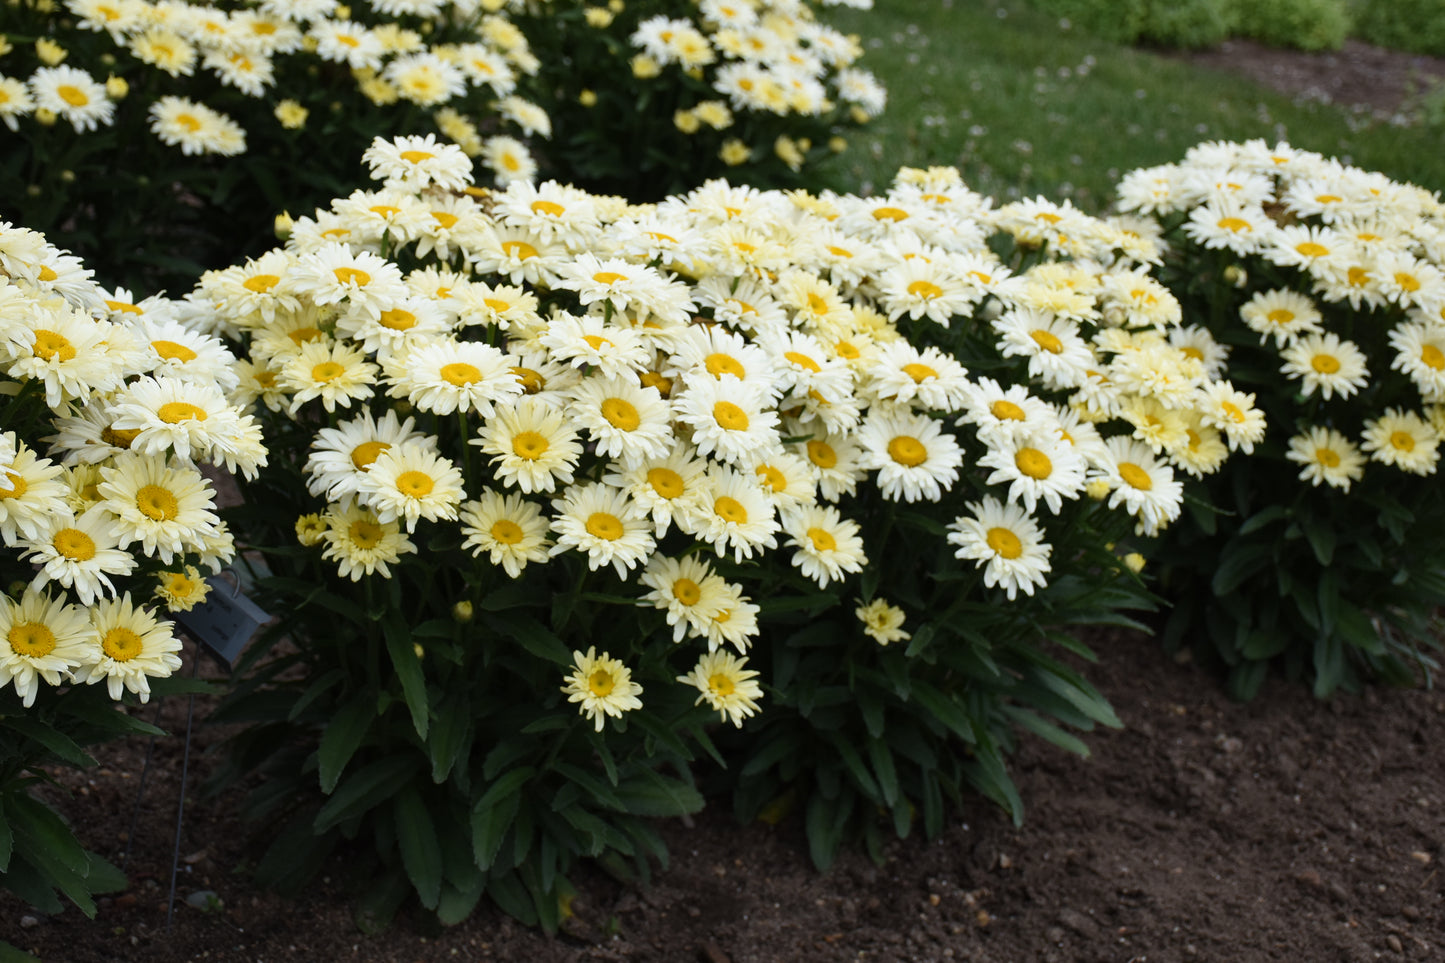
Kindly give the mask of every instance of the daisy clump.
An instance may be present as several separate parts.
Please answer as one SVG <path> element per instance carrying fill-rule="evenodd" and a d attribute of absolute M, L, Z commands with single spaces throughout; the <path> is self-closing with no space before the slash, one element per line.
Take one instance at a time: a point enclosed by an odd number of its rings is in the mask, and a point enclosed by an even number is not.
<path fill-rule="evenodd" d="M 44 803 L 28 795 L 34 774 L 54 766 L 84 764 L 83 744 L 150 730 L 125 711 L 124 704 L 149 701 L 153 684 L 180 669 L 182 643 L 168 614 L 193 610 L 210 591 L 203 571 L 214 574 L 233 559 L 236 549 L 206 470 L 256 475 L 268 461 L 259 423 L 226 395 L 236 384 L 231 352 L 177 302 L 99 286 L 80 260 L 54 246 L 41 233 L 0 222 L 0 388 L 5 416 L 0 441 L 0 661 L 0 731 L 10 763 L 0 781 L 0 835 L 15 839 L 11 867 L 25 866 L 24 898 L 58 909 L 60 893 L 93 916 L 92 889 L 104 886 L 115 871 L 98 854 L 88 854 Z"/>
<path fill-rule="evenodd" d="M 1218 360 L 1238 391 L 1213 395 L 1208 423 L 1228 435 L 1248 428 L 1250 406 L 1268 413 L 1269 426 L 1251 433 L 1255 454 L 1232 462 L 1196 491 L 1220 513 L 1199 515 L 1161 548 L 1165 586 L 1177 603 L 1169 646 L 1187 644 L 1229 666 L 1236 695 L 1252 695 L 1271 663 L 1310 677 L 1320 695 L 1373 678 L 1404 680 L 1434 665 L 1428 621 L 1445 598 L 1436 574 L 1445 551 L 1436 479 L 1445 403 L 1445 263 L 1439 241 L 1445 218 L 1438 195 L 1285 143 L 1201 143 L 1179 163 L 1132 172 L 1119 185 L 1119 204 L 1166 245 L 1161 277 L 1191 294 L 1186 308 L 1230 354 Z M 1204 277 L 1208 283 L 1185 287 L 1185 277 Z M 1217 614 L 1207 621 L 1195 617 L 1207 606 Z"/>
<path fill-rule="evenodd" d="M 935 830 L 943 802 L 972 785 L 1013 807 L 1003 761 L 1015 721 L 1076 748 L 1058 724 L 1116 724 L 1100 695 L 1043 651 L 1058 625 L 1115 620 L 1145 598 L 1125 543 L 1163 531 L 1182 514 L 1179 475 L 1209 472 L 1256 439 L 1262 414 L 1218 374 L 1224 348 L 1181 323 L 1179 305 L 1150 274 L 1159 249 L 1151 238 L 1043 201 L 997 209 L 950 170 L 908 171 L 879 199 L 760 190 L 716 180 L 656 203 L 638 204 L 553 181 L 469 189 L 461 161 L 413 155 L 410 142 L 377 140 L 365 155 L 375 183 L 294 220 L 284 247 L 202 278 L 187 302 L 234 346 L 239 374 L 234 391 L 264 424 L 274 460 L 246 493 L 254 543 L 277 574 L 275 602 L 317 673 L 339 668 L 350 682 L 309 697 L 320 720 L 351 712 L 370 734 L 349 758 L 321 772 L 320 791 L 331 794 L 352 769 L 426 750 L 428 818 L 491 866 L 490 834 L 526 833 L 532 801 L 557 790 L 631 834 L 645 815 L 701 804 L 688 780 L 657 771 L 700 752 L 727 761 L 745 817 L 796 787 L 848 785 L 825 824 L 874 835 L 879 811 L 899 830 L 916 808 Z M 585 848 L 551 825 L 547 844 L 519 850 L 563 874 Z M 399 873 L 391 803 L 379 798 L 360 818 Z M 860 782 L 843 768 L 861 750 L 881 774 Z M 494 756 L 456 754 L 459 724 Z M 326 734 L 296 730 L 296 752 L 309 754 Z M 1207 422 L 1228 403 L 1243 417 L 1226 429 Z M 493 830 L 457 815 L 497 806 Z M 942 759 L 938 776 L 908 769 L 924 758 Z"/>

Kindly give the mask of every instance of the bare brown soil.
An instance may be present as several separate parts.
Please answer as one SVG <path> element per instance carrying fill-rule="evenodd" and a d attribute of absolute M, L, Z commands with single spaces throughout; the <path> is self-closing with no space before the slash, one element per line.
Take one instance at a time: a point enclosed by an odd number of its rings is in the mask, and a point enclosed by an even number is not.
<path fill-rule="evenodd" d="M 1403 53 L 1349 39 L 1340 51 L 1317 53 L 1270 47 L 1248 40 L 1231 40 L 1213 49 L 1170 54 L 1196 65 L 1246 76 L 1264 86 L 1291 95 L 1354 109 L 1387 119 L 1408 110 L 1412 101 L 1433 84 L 1445 82 L 1445 58 Z"/>
<path fill-rule="evenodd" d="M 955 812 L 942 838 L 892 843 L 883 867 L 850 853 L 826 876 L 812 870 L 797 821 L 736 826 L 720 800 L 693 826 L 666 826 L 674 863 L 647 889 L 633 889 L 590 870 L 579 875 L 575 918 L 564 935 L 552 940 L 484 908 L 466 924 L 445 931 L 407 914 L 382 936 L 364 937 L 351 921 L 343 859 L 305 897 L 290 901 L 254 888 L 243 871 L 256 855 L 237 818 L 238 797 L 189 804 L 179 897 L 214 890 L 224 905 L 209 913 L 180 904 L 172 932 L 164 932 L 164 907 L 181 746 L 165 743 L 131 860 L 129 892 L 105 900 L 94 922 L 73 911 L 43 919 L 11 900 L 0 900 L 0 935 L 48 961 L 297 961 L 608 960 L 731 963 L 970 960 L 979 963 L 1110 961 L 1117 963 L 1418 960 L 1445 959 L 1445 760 L 1445 692 L 1380 690 L 1319 703 L 1299 686 L 1274 681 L 1249 705 L 1232 704 L 1201 669 L 1168 661 L 1147 637 L 1102 639 L 1102 664 L 1089 670 L 1127 725 L 1123 731 L 1092 734 L 1093 757 L 1084 761 L 1033 740 L 1022 747 L 1014 766 L 1030 815 L 1019 829 L 982 801 Z M 113 857 L 121 851 L 143 745 L 117 746 L 64 807 L 92 846 Z M 173 725 L 183 721 L 180 699 L 166 710 Z"/>

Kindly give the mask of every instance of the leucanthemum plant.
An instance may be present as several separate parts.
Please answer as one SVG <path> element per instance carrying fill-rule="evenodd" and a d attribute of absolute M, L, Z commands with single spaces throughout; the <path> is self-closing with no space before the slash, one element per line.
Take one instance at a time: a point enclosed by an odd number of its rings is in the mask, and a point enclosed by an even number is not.
<path fill-rule="evenodd" d="M 1428 191 L 1282 144 L 1256 142 L 1199 144 L 1180 163 L 1131 172 L 1119 184 L 1119 205 L 1139 216 L 1170 246 L 1162 275 L 1228 355 L 1219 357 L 1230 377 L 1269 418 L 1252 457 L 1235 460 L 1200 489 L 1213 510 L 1197 513 L 1160 548 L 1165 590 L 1177 603 L 1166 642 L 1221 661 L 1229 670 L 1231 691 L 1243 699 L 1255 693 L 1271 664 L 1310 682 L 1319 696 L 1375 678 L 1407 684 L 1436 665 L 1432 619 L 1445 598 L 1445 521 L 1437 476 L 1445 385 L 1445 207 Z M 1217 420 L 1227 429 L 1239 399 L 1220 395 Z"/>
<path fill-rule="evenodd" d="M 559 134 L 541 158 L 544 174 L 601 191 L 652 201 L 718 176 L 762 187 L 784 187 L 816 182 L 815 168 L 847 147 L 846 134 L 875 118 L 886 107 L 886 90 L 860 63 L 861 41 L 827 26 L 827 4 L 807 0 L 704 0 L 698 4 L 662 0 L 604 3 L 550 0 L 516 9 L 511 19 L 528 37 L 542 64 L 541 76 L 555 96 L 544 102 Z M 870 0 L 849 5 L 871 7 Z"/>
<path fill-rule="evenodd" d="M 243 1 L 236 4 L 169 0 L 60 0 L 12 5 L 0 71 L 0 121 L 8 126 L 13 146 L 0 172 L 9 215 L 78 251 L 106 277 L 138 286 L 191 284 L 203 268 L 228 263 L 271 243 L 271 212 L 324 202 L 355 181 L 354 159 L 377 133 L 440 136 L 478 158 L 500 183 L 535 175 L 530 143 L 549 136 L 551 121 L 530 95 L 540 63 L 500 3 L 457 0 L 424 3 Z M 135 227 L 133 210 L 166 211 L 166 217 Z M 91 215 L 77 220 L 73 212 L 93 207 Z M 116 208 L 116 196 L 134 206 Z"/>
<path fill-rule="evenodd" d="M 464 917 L 484 894 L 520 918 L 556 927 L 568 871 L 584 855 L 643 874 L 662 849 L 647 817 L 688 812 L 703 804 L 692 774 L 710 758 L 745 819 L 800 808 L 821 866 L 846 836 L 862 834 L 876 851 L 884 829 L 940 831 L 945 801 L 973 786 L 1021 814 L 1003 759 L 1018 725 L 1083 752 L 1066 728 L 1118 723 L 1101 696 L 1050 650 L 1088 651 L 1063 630 L 1072 623 L 1130 622 L 1123 610 L 1149 602 L 1117 542 L 1165 528 L 1181 511 L 1176 470 L 1210 471 L 1251 434 L 1214 431 L 1203 419 L 1229 385 L 1213 377 L 1213 343 L 1178 325 L 1178 307 L 1148 275 L 1151 239 L 1044 202 L 995 211 L 950 171 L 907 171 L 885 199 L 759 191 L 718 181 L 647 206 L 549 181 L 489 191 L 467 186 L 460 149 L 421 158 L 379 139 L 365 158 L 379 180 L 365 208 L 340 200 L 297 222 L 284 248 L 203 277 L 188 302 L 234 345 L 244 372 L 230 398 L 253 402 L 275 457 L 246 492 L 245 538 L 272 570 L 257 582 L 286 613 L 294 654 L 257 648 L 252 677 L 221 716 L 274 718 L 237 739 L 236 772 L 267 771 L 263 820 L 295 793 L 306 799 L 260 867 L 273 883 L 299 885 L 345 836 L 371 840 L 367 918 L 385 918 L 411 893 L 446 921 Z M 1158 445 L 1139 408 L 1182 428 Z"/>
<path fill-rule="evenodd" d="M 267 461 L 258 423 L 224 396 L 235 383 L 230 352 L 216 339 L 192 327 L 184 304 L 100 287 L 84 264 L 34 231 L 0 223 L 0 388 L 5 414 L 0 451 L 0 705 L 0 832 L 7 842 L 0 868 L 5 887 L 46 913 L 60 912 L 62 896 L 93 916 L 93 894 L 125 886 L 119 870 L 78 841 L 61 817 L 28 791 L 50 766 L 93 766 L 86 745 L 157 730 L 124 712 L 125 705 L 143 702 L 181 666 L 181 644 L 167 615 L 196 607 L 208 593 L 207 577 L 232 560 L 234 546 L 203 464 L 254 475 Z"/>

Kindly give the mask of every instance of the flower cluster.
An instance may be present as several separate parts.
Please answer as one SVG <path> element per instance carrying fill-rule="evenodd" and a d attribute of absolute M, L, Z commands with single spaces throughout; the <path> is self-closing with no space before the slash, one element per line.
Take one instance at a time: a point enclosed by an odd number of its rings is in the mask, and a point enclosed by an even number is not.
<path fill-rule="evenodd" d="M 12 685 L 27 707 L 35 701 L 40 685 L 106 681 L 112 699 L 128 690 L 147 699 L 150 678 L 167 676 L 179 665 L 180 643 L 156 610 L 185 611 L 204 598 L 208 586 L 199 569 L 219 570 L 235 553 L 231 535 L 217 514 L 213 487 L 197 465 L 205 461 L 253 476 L 266 460 L 259 423 L 226 398 L 236 381 L 233 356 L 219 341 L 189 326 L 187 305 L 98 287 L 79 260 L 54 247 L 36 232 L 0 223 L 0 393 L 6 397 L 6 430 L 0 439 L 0 569 L 19 598 L 0 597 L 0 685 Z"/>
<path fill-rule="evenodd" d="M 876 118 L 886 104 L 886 91 L 871 73 L 857 65 L 862 52 L 859 41 L 820 22 L 813 5 L 803 0 L 702 0 L 698 5 L 597 3 L 553 0 L 530 14 L 519 11 L 513 17 L 539 50 L 551 44 L 559 57 L 543 56 L 543 72 L 560 93 L 553 109 L 570 142 L 589 149 L 571 161 L 580 175 L 635 196 L 634 183 L 655 198 L 663 190 L 687 188 L 716 173 L 778 181 L 776 174 L 797 173 L 810 161 L 847 148 L 840 131 Z M 630 157 L 612 156 L 641 138 L 651 149 Z M 653 172 L 631 179 L 621 165 L 624 160 Z"/>
<path fill-rule="evenodd" d="M 1305 151 L 1256 141 L 1243 144 L 1207 143 L 1190 151 L 1183 163 L 1133 171 L 1119 186 L 1120 206 L 1178 226 L 1184 244 L 1229 259 L 1237 304 L 1215 334 L 1231 340 L 1256 340 L 1270 351 L 1276 377 L 1261 380 L 1261 389 L 1296 400 L 1282 426 L 1292 431 L 1286 457 L 1299 466 L 1299 480 L 1349 491 L 1371 462 L 1418 476 L 1436 472 L 1445 417 L 1445 206 L 1430 192 Z"/>
<path fill-rule="evenodd" d="M 247 150 L 247 131 L 232 116 L 196 98 L 248 114 L 248 124 L 269 123 L 292 129 L 304 126 L 311 111 L 325 108 L 327 100 L 304 106 L 320 72 L 344 78 L 375 108 L 401 103 L 433 112 L 438 129 L 492 165 L 501 179 L 529 175 L 531 155 L 517 139 L 500 135 L 484 140 L 465 112 L 485 103 L 493 119 L 545 137 L 551 128 L 545 112 L 517 94 L 518 82 L 539 67 L 524 38 L 494 4 L 468 0 L 342 4 L 334 0 L 249 0 L 241 4 L 188 3 L 165 0 L 64 0 L 63 9 L 37 14 L 31 26 L 41 34 L 33 47 L 34 66 L 26 76 L 0 76 L 0 119 L 16 132 L 22 122 L 47 127 L 63 120 L 81 134 L 116 123 L 118 103 L 127 97 L 144 96 L 149 130 L 163 142 L 188 154 L 236 155 Z M 259 101 L 264 111 L 246 106 Z"/>
<path fill-rule="evenodd" d="M 1204 473 L 1256 437 L 1261 421 L 1248 399 L 1214 376 L 1223 351 L 1199 331 L 1177 327 L 1178 307 L 1126 250 L 1150 251 L 1149 240 L 1043 201 L 994 211 L 950 171 L 914 172 L 881 199 L 760 191 L 716 181 L 658 204 L 637 206 L 558 184 L 515 184 L 498 193 L 465 189 L 468 161 L 457 148 L 418 138 L 375 142 L 365 158 L 381 184 L 297 221 L 285 248 L 203 278 L 190 302 L 220 331 L 246 344 L 234 399 L 259 400 L 275 423 L 315 427 L 303 471 L 317 508 L 297 522 L 297 534 L 353 581 L 406 562 L 426 525 L 455 524 L 466 549 L 512 578 L 563 554 L 638 582 L 677 640 L 703 639 L 713 661 L 685 676 L 715 708 L 739 722 L 759 693 L 716 654 L 729 646 L 744 654 L 757 630 L 757 607 L 718 568 L 791 549 L 791 566 L 824 589 L 862 571 L 869 558 L 850 505 L 869 487 L 887 502 L 939 503 L 951 489 L 984 493 L 953 521 L 948 540 L 1012 598 L 1046 584 L 1050 549 L 1041 519 L 1088 492 L 1125 510 L 1150 534 L 1179 514 L 1181 493 L 1171 465 Z M 984 303 L 993 304 L 987 357 L 1027 366 L 1026 385 L 972 376 L 951 352 L 910 343 L 905 327 L 969 334 Z M 608 654 L 577 653 L 566 691 L 596 722 L 637 704 L 638 688 Z M 985 243 L 998 230 L 1068 236 L 1077 256 L 1013 273 Z M 1095 425 L 1113 420 L 1127 432 L 1106 439 Z"/>

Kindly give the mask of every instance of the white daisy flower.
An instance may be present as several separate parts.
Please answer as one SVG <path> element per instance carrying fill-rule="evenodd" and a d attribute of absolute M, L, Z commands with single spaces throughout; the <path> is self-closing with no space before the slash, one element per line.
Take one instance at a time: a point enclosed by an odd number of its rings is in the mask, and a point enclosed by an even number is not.
<path fill-rule="evenodd" d="M 1032 597 L 1035 588 L 1043 588 L 1047 583 L 1046 575 L 1050 570 L 1051 547 L 1043 539 L 1043 534 L 1036 521 L 1019 505 L 1001 502 L 986 496 L 983 501 L 968 504 L 971 515 L 958 517 L 949 526 L 948 542 L 957 546 L 955 557 L 972 560 L 984 570 L 985 586 L 1004 588 L 1010 601 L 1014 600 L 1019 590 Z"/>

